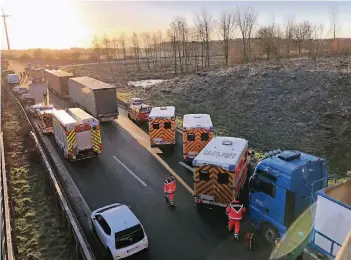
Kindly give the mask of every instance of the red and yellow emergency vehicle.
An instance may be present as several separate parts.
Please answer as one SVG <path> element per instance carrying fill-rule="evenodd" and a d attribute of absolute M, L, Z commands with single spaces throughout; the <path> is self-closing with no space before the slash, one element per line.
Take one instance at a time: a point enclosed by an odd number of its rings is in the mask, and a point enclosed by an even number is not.
<path fill-rule="evenodd" d="M 36 69 L 33 68 L 28 71 L 29 73 L 29 77 L 32 81 L 34 83 L 38 83 L 43 81 L 44 79 L 44 70 L 40 68 Z"/>
<path fill-rule="evenodd" d="M 194 199 L 196 203 L 200 204 L 204 203 L 218 206 L 225 207 L 232 201 L 238 198 L 241 190 L 246 180 L 250 159 L 248 148 L 248 141 L 244 139 L 231 137 L 214 137 L 196 157 L 193 161 L 194 171 Z"/>
<path fill-rule="evenodd" d="M 149 115 L 149 131 L 150 141 L 151 147 L 156 147 L 169 146 L 173 147 L 175 143 L 175 132 L 176 128 L 175 115 L 175 106 L 168 106 L 166 107 L 153 107 Z"/>
<path fill-rule="evenodd" d="M 55 108 L 51 105 L 47 106 L 43 106 L 38 108 L 37 110 L 38 124 L 43 134 L 52 133 L 53 131 L 53 113 L 55 109 L 53 109 Z"/>
<path fill-rule="evenodd" d="M 185 161 L 192 161 L 211 140 L 214 135 L 214 130 L 210 115 L 206 114 L 186 114 L 183 118 L 183 157 Z"/>
<path fill-rule="evenodd" d="M 151 111 L 152 107 L 142 102 L 144 101 L 139 98 L 132 98 L 128 103 L 128 118 L 137 123 L 137 124 L 147 122 L 148 120 L 149 115 Z"/>
<path fill-rule="evenodd" d="M 70 108 L 65 111 L 76 120 L 77 124 L 75 128 L 76 132 L 78 149 L 80 156 L 86 158 L 96 156 L 102 152 L 102 143 L 101 138 L 99 121 L 95 118 L 83 110 L 79 108 Z"/>
<path fill-rule="evenodd" d="M 67 158 L 72 161 L 77 160 L 78 156 L 78 145 L 77 140 L 76 129 L 77 121 L 66 112 L 63 110 L 54 110 L 53 117 L 53 133 L 57 144 L 60 148 L 63 153 L 65 158 Z"/>

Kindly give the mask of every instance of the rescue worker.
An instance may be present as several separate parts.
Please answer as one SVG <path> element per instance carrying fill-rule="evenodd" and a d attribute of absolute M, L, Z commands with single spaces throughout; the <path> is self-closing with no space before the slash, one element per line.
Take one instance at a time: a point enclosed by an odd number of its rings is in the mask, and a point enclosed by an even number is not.
<path fill-rule="evenodd" d="M 164 183 L 164 191 L 165 197 L 169 199 L 170 202 L 174 201 L 174 194 L 176 190 L 176 182 L 173 176 L 172 175 L 166 179 Z"/>
<path fill-rule="evenodd" d="M 226 208 L 226 213 L 228 216 L 228 227 L 229 233 L 234 227 L 234 238 L 238 240 L 239 239 L 240 227 L 240 221 L 241 223 L 243 213 L 246 212 L 246 209 L 243 204 L 241 204 L 238 200 L 234 199 L 234 201 L 229 204 Z"/>
<path fill-rule="evenodd" d="M 48 102 L 47 101 L 47 92 L 45 89 L 43 92 L 44 102 L 44 103 L 46 106 Z"/>

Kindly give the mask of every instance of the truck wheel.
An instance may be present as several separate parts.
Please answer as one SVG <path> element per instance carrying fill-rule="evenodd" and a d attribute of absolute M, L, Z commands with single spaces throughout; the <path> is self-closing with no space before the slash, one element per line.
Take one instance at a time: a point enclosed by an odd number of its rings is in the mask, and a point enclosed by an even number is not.
<path fill-rule="evenodd" d="M 279 233 L 272 225 L 268 224 L 264 224 L 262 229 L 265 240 L 269 242 L 270 243 L 275 243 L 276 239 L 279 237 Z"/>

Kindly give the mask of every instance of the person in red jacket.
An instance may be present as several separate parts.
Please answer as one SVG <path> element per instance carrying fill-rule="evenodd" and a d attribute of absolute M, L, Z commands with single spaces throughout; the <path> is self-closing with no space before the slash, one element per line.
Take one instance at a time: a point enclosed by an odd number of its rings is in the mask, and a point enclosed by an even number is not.
<path fill-rule="evenodd" d="M 174 194 L 176 190 L 176 182 L 173 176 L 171 176 L 165 180 L 164 185 L 164 192 L 166 197 L 168 196 L 170 202 L 174 201 Z"/>
<path fill-rule="evenodd" d="M 246 209 L 243 204 L 241 204 L 238 200 L 234 199 L 234 201 L 229 204 L 226 208 L 226 213 L 228 216 L 228 228 L 229 232 L 234 228 L 234 237 L 235 239 L 239 239 L 240 227 L 240 222 L 242 219 L 243 213 L 246 212 Z"/>

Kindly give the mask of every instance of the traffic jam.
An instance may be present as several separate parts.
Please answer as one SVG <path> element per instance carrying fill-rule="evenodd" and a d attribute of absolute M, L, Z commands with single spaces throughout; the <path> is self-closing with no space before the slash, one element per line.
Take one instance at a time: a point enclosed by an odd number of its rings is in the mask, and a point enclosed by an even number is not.
<path fill-rule="evenodd" d="M 249 141 L 243 138 L 216 135 L 210 114 L 184 114 L 181 131 L 182 137 L 182 156 L 185 163 L 193 168 L 193 198 L 195 206 L 200 208 L 210 206 L 222 208 L 228 217 L 227 228 L 234 240 L 244 237 L 245 245 L 249 250 L 256 250 L 256 235 L 260 234 L 267 242 L 283 249 L 288 229 L 301 214 L 307 211 L 314 201 L 309 199 L 314 191 L 327 188 L 328 169 L 326 159 L 295 150 L 274 150 L 267 153 L 257 161 L 253 160 L 255 154 L 249 150 Z M 28 113 L 37 119 L 39 129 L 46 135 L 53 135 L 56 143 L 65 158 L 71 161 L 83 160 L 99 156 L 103 151 L 103 146 L 100 129 L 101 123 L 114 121 L 119 116 L 116 87 L 101 81 L 88 77 L 76 77 L 71 73 L 56 69 L 26 69 L 32 82 L 46 82 L 49 91 L 64 99 L 69 99 L 77 107 L 58 109 L 50 104 L 48 92 L 43 93 L 44 101 L 41 105 L 31 101 L 24 101 L 23 95 L 30 95 L 19 86 L 19 82 L 13 80 L 15 73 L 7 73 L 8 84 L 12 90 L 26 105 Z M 94 210 L 90 216 L 94 232 L 108 249 L 109 255 L 116 259 L 127 257 L 148 248 L 148 239 L 142 224 L 127 205 L 116 203 Z M 126 103 L 128 118 L 138 125 L 147 124 L 150 146 L 173 152 L 176 141 L 177 128 L 176 123 L 176 107 L 172 106 L 153 107 L 147 104 L 139 97 L 135 97 Z M 176 209 L 175 197 L 177 184 L 173 175 L 164 181 L 164 197 L 171 207 Z M 247 214 L 255 232 L 241 232 L 240 228 L 244 213 Z M 319 252 L 323 244 L 317 240 L 305 244 L 308 248 L 312 242 L 315 251 Z M 308 233 L 300 236 L 301 241 L 308 241 Z M 335 256 L 336 252 L 324 252 L 323 254 Z M 300 254 L 307 254 L 303 247 Z M 310 256 L 305 259 L 316 259 Z"/>

